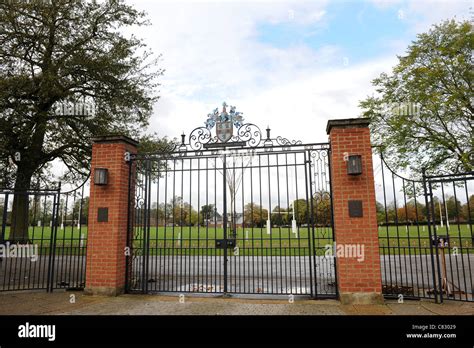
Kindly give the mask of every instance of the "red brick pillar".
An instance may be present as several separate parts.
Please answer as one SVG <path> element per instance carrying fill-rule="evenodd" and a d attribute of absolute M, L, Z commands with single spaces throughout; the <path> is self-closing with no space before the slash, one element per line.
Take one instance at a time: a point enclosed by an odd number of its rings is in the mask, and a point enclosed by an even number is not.
<path fill-rule="evenodd" d="M 383 303 L 381 277 L 381 268 L 379 252 L 378 229 L 376 211 L 375 187 L 373 170 L 372 153 L 368 119 L 359 118 L 355 119 L 328 120 L 327 129 L 331 145 L 331 175 L 336 247 L 337 280 L 340 299 L 342 303 Z M 350 155 L 361 155 L 361 174 L 355 175 L 348 175 L 348 161 Z M 351 164 L 355 163 L 351 158 Z"/>
<path fill-rule="evenodd" d="M 127 245 L 128 189 L 129 171 L 129 165 L 125 160 L 125 152 L 136 154 L 137 142 L 125 136 L 105 136 L 92 139 L 92 152 L 90 200 L 89 205 L 88 236 L 85 293 L 116 296 L 124 291 L 125 285 L 126 262 L 125 249 Z M 97 168 L 107 169 L 108 175 L 107 184 L 103 185 L 94 184 L 94 175 Z"/>

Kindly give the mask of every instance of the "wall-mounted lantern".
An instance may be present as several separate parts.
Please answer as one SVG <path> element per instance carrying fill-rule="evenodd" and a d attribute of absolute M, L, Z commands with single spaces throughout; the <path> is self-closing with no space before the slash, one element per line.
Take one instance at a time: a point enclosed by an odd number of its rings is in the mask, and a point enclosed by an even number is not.
<path fill-rule="evenodd" d="M 361 155 L 351 155 L 348 157 L 347 166 L 347 174 L 350 175 L 358 175 L 362 174 L 362 164 Z"/>
<path fill-rule="evenodd" d="M 102 168 L 95 168 L 94 173 L 94 184 L 97 185 L 107 185 L 108 181 L 108 169 Z"/>

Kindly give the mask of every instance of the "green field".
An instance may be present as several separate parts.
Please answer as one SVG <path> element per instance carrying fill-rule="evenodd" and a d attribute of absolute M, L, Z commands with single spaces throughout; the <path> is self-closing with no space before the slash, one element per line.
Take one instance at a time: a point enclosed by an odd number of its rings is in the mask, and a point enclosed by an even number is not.
<path fill-rule="evenodd" d="M 215 251 L 215 239 L 223 239 L 223 229 L 211 227 L 151 227 L 149 239 L 150 254 L 215 255 L 223 250 Z M 268 236 L 266 228 L 238 228 L 236 236 L 238 241 L 239 255 L 309 255 L 308 227 L 300 227 L 297 235 L 291 232 L 291 228 L 272 227 L 272 233 Z M 388 227 L 380 226 L 379 231 L 379 244 L 383 254 L 424 254 L 429 253 L 430 245 L 427 228 L 412 226 L 407 227 L 403 226 L 392 226 Z M 83 239 L 87 239 L 87 227 L 83 226 L 80 230 L 76 227 L 69 226 L 64 229 L 58 228 L 57 233 L 56 246 L 60 248 L 80 247 L 81 243 L 81 234 Z M 473 244 L 470 227 L 465 225 L 452 225 L 449 232 L 452 247 L 462 248 L 461 252 L 468 252 L 464 248 L 472 248 Z M 318 255 L 324 254 L 325 246 L 332 243 L 331 229 L 318 227 L 314 231 L 314 242 Z M 51 231 L 50 227 L 30 227 L 29 233 L 31 241 L 48 248 L 50 243 Z M 134 235 L 134 247 L 140 249 L 143 245 L 143 229 L 136 227 Z M 438 235 L 446 235 L 446 227 L 438 229 Z M 7 241 L 9 236 L 9 226 L 5 231 Z M 227 234 L 228 238 L 232 238 L 232 232 L 228 229 Z M 86 245 L 84 240 L 81 245 Z M 474 250 L 470 249 L 471 254 Z"/>

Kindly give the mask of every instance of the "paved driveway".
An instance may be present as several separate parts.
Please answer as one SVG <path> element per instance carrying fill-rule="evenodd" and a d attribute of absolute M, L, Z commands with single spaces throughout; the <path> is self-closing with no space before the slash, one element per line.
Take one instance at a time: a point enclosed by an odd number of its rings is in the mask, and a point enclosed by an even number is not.
<path fill-rule="evenodd" d="M 449 301 L 443 304 L 436 304 L 431 301 L 407 301 L 401 304 L 395 301 L 387 301 L 382 305 L 341 305 L 337 300 L 310 300 L 303 298 L 296 298 L 291 303 L 289 298 L 276 299 L 263 299 L 204 297 L 187 296 L 183 297 L 165 295 L 124 295 L 116 297 L 90 296 L 85 295 L 81 292 L 73 292 L 57 291 L 53 293 L 47 293 L 43 291 L 34 292 L 0 292 L 0 315 L 56 314 L 89 315 L 234 315 L 341 315 L 350 314 L 395 315 L 399 314 L 404 315 L 435 314 L 446 315 L 450 314 L 469 315 L 474 315 L 474 304 L 470 303 Z"/>

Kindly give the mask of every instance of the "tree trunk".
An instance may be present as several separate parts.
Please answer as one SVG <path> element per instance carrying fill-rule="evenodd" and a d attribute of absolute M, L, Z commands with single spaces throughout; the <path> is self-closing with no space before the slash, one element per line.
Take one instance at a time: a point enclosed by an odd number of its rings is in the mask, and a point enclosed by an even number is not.
<path fill-rule="evenodd" d="M 12 210 L 10 234 L 9 239 L 10 242 L 25 244 L 29 242 L 29 235 L 28 231 L 29 227 L 29 198 L 28 191 L 30 188 L 32 173 L 26 168 L 19 166 L 17 172 L 17 178 L 15 184 L 14 191 L 15 191 Z"/>
<path fill-rule="evenodd" d="M 236 220 L 235 203 L 235 199 L 233 191 L 231 189 L 231 220 L 232 238 L 234 238 L 234 240 L 237 236 L 236 225 Z"/>

